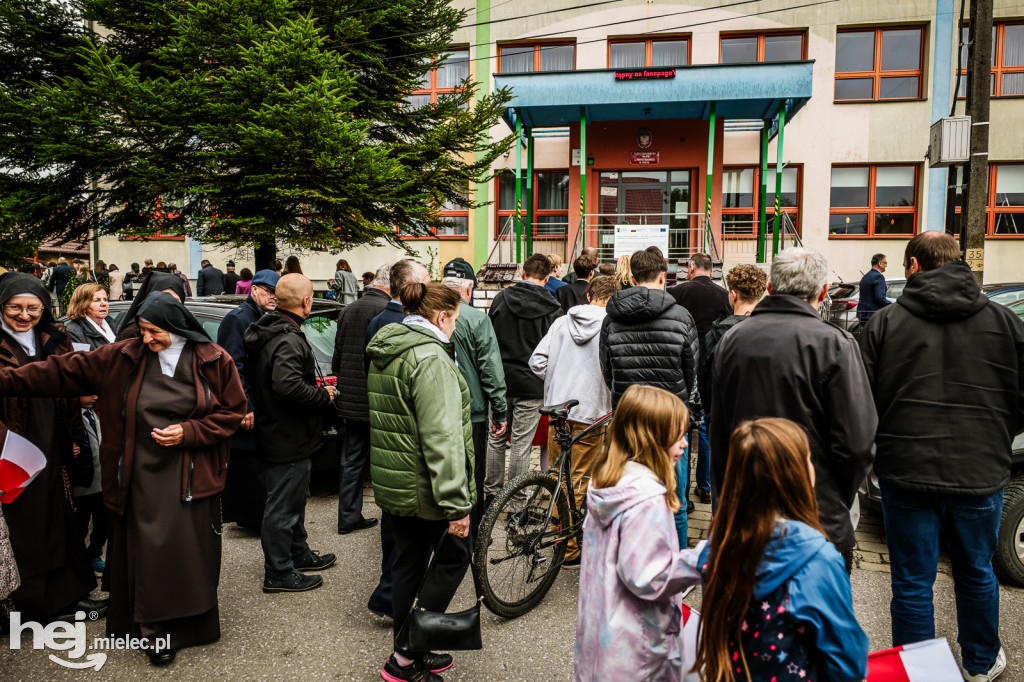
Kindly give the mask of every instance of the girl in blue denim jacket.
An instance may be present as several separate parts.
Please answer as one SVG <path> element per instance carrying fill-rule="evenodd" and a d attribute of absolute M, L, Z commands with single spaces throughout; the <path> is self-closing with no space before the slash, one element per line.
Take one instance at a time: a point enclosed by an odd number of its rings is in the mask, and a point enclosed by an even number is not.
<path fill-rule="evenodd" d="M 720 682 L 806 682 L 825 681 L 850 682 L 866 678 L 868 642 L 853 613 L 850 584 L 842 557 L 827 540 L 818 519 L 814 490 L 814 474 L 807 437 L 798 425 L 786 419 L 768 418 L 741 423 L 731 436 L 728 465 L 719 506 L 710 530 L 710 540 L 701 553 L 699 564 L 704 577 L 702 612 L 697 648 L 697 668 L 703 668 L 704 679 Z"/>

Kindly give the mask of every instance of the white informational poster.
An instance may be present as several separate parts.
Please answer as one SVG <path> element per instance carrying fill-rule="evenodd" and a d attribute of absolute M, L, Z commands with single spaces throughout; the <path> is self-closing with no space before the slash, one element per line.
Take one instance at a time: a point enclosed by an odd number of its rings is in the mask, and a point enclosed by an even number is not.
<path fill-rule="evenodd" d="M 667 256 L 669 248 L 669 225 L 614 225 L 614 247 L 613 256 L 616 260 L 623 255 L 629 255 L 638 250 L 642 250 L 655 245 Z"/>

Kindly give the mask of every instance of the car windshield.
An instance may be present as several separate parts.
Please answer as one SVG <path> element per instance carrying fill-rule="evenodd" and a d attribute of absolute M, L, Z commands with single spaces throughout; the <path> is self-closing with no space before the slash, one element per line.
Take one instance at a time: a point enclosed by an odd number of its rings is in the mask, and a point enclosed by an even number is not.
<path fill-rule="evenodd" d="M 1024 288 L 1019 289 L 1013 289 L 1000 292 L 990 296 L 990 298 L 993 302 L 1005 305 L 1008 305 L 1017 301 L 1024 299 Z"/>
<path fill-rule="evenodd" d="M 337 329 L 337 321 L 322 315 L 311 315 L 303 324 L 301 328 L 310 343 L 321 355 L 329 359 L 333 356 Z"/>
<path fill-rule="evenodd" d="M 1016 314 L 1020 318 L 1024 321 L 1024 300 L 1022 300 L 1009 305 L 1010 310 Z"/>
<path fill-rule="evenodd" d="M 856 285 L 848 284 L 840 284 L 833 287 L 828 291 L 830 298 L 834 299 L 849 298 L 857 289 Z"/>

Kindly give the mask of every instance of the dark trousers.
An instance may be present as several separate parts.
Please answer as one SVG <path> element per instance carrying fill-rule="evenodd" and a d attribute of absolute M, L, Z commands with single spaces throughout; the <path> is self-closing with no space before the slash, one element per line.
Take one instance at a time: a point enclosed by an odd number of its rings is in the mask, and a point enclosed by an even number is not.
<path fill-rule="evenodd" d="M 449 525 L 447 521 L 429 521 L 414 517 L 391 516 L 395 542 L 395 561 L 392 569 L 394 633 L 398 634 L 408 615 L 420 584 L 424 579 L 431 555 L 443 535 L 447 534 Z M 471 538 L 459 538 L 449 535 L 441 546 L 436 560 L 419 593 L 419 605 L 428 611 L 445 612 L 464 577 L 469 566 L 471 551 Z M 405 656 L 415 659 L 415 652 L 398 651 Z"/>
<path fill-rule="evenodd" d="M 346 420 L 345 432 L 340 439 L 340 475 L 338 517 L 338 529 L 352 527 L 361 520 L 363 503 L 362 494 L 362 480 L 363 472 L 369 457 L 370 447 L 370 428 L 368 422 Z"/>
<path fill-rule="evenodd" d="M 487 444 L 489 433 L 488 423 L 486 420 L 481 422 L 473 422 L 472 427 L 472 434 L 474 449 L 474 476 L 476 488 L 477 500 L 471 512 L 471 524 L 470 537 L 475 539 L 483 516 L 486 510 L 484 503 L 484 484 L 486 472 Z"/>
<path fill-rule="evenodd" d="M 296 461 L 283 463 L 260 462 L 260 475 L 267 492 L 266 505 L 262 524 L 261 539 L 265 560 L 265 578 L 284 578 L 295 571 L 294 561 L 306 557 L 309 551 L 304 519 L 311 464 L 311 457 Z"/>
<path fill-rule="evenodd" d="M 108 528 L 108 512 L 103 503 L 102 492 L 74 497 L 77 518 L 83 540 L 87 540 L 87 554 L 90 560 L 102 557 L 104 547 L 109 537 Z M 90 520 L 92 524 L 92 535 L 89 535 Z"/>
<path fill-rule="evenodd" d="M 958 639 L 964 668 L 973 675 L 988 671 L 994 663 L 1001 646 L 999 635 L 999 586 L 992 567 L 1003 506 L 1003 492 L 976 496 L 918 492 L 890 485 L 883 481 L 881 485 L 884 527 L 890 555 L 892 591 L 891 611 L 893 646 L 935 638 L 933 594 L 939 556 L 939 534 L 945 534 L 952 567 L 957 610 Z"/>
<path fill-rule="evenodd" d="M 235 522 L 244 527 L 258 531 L 263 521 L 266 498 L 266 491 L 259 474 L 261 463 L 254 449 L 233 448 L 231 450 L 230 465 L 228 469 L 225 489 L 222 494 L 223 522 Z"/>
<path fill-rule="evenodd" d="M 395 559 L 395 542 L 392 527 L 392 517 L 386 512 L 382 512 L 380 528 L 382 556 L 381 565 L 381 576 L 378 584 L 371 595 L 367 605 L 368 609 L 379 614 L 392 614 L 392 569 Z"/>

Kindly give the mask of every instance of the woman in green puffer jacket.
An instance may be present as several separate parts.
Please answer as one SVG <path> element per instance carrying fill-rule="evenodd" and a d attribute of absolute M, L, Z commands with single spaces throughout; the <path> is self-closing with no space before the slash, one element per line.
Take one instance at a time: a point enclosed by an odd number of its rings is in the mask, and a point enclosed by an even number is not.
<path fill-rule="evenodd" d="M 452 535 L 441 544 L 433 567 L 420 592 L 419 606 L 431 611 L 445 612 L 465 574 L 470 561 L 469 515 L 476 498 L 469 390 L 456 365 L 453 337 L 461 299 L 454 291 L 438 283 L 410 283 L 399 292 L 406 316 L 401 324 L 387 324 L 373 338 L 365 350 L 371 362 L 367 381 L 370 412 L 371 442 L 370 459 L 375 501 L 390 521 L 394 537 L 393 589 L 392 604 L 395 636 L 400 632 L 425 574 L 432 553 L 445 533 Z M 380 673 L 389 682 L 408 680 L 434 682 L 442 679 L 436 674 L 452 666 L 451 655 L 395 650 Z"/>

